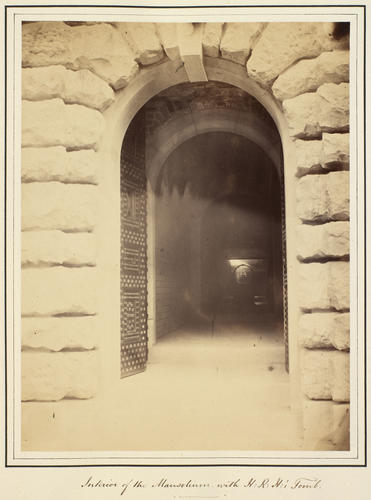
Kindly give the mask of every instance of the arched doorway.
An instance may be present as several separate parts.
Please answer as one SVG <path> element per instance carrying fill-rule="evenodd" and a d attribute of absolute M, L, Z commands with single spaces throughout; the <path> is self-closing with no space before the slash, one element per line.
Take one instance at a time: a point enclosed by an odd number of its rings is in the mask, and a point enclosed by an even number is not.
<path fill-rule="evenodd" d="M 120 245 L 119 237 L 113 238 L 113 234 L 118 235 L 120 224 L 118 204 L 119 204 L 118 193 L 112 196 L 114 186 L 119 186 L 117 165 L 122 143 L 122 138 L 133 115 L 133 111 L 137 110 L 162 90 L 170 87 L 186 79 L 186 75 L 181 72 L 175 74 L 171 70 L 173 63 L 167 63 L 169 70 L 159 72 L 154 68 L 140 76 L 132 87 L 127 88 L 118 98 L 114 106 L 107 113 L 107 121 L 109 128 L 105 134 L 99 153 L 103 161 L 109 166 L 101 183 L 107 185 L 107 191 L 110 195 L 110 201 L 107 207 L 102 228 L 107 237 L 100 240 L 104 243 L 101 253 L 102 270 L 105 274 L 106 282 L 111 282 L 117 295 L 110 295 L 110 302 L 103 307 L 105 314 L 101 319 L 105 327 L 112 325 L 110 331 L 115 332 L 120 324 L 120 285 L 117 272 L 119 267 Z M 258 98 L 273 117 L 275 122 L 275 132 L 282 147 L 285 164 L 294 163 L 294 152 L 284 119 L 274 100 L 246 77 L 244 72 L 233 64 L 226 61 L 214 61 L 206 59 L 206 65 L 210 80 L 230 83 Z M 197 128 L 190 133 L 191 137 L 202 131 L 210 131 L 210 122 L 219 126 L 223 125 L 220 120 L 212 120 L 213 113 L 223 112 L 225 117 L 229 113 L 235 117 L 229 123 L 239 134 L 241 125 L 246 125 L 246 121 L 241 119 L 241 114 L 227 109 L 216 111 L 204 110 L 203 116 L 209 115 L 211 118 L 198 121 Z M 290 380 L 292 399 L 292 407 L 295 412 L 295 403 L 299 402 L 298 394 L 300 377 L 296 376 L 297 346 L 295 335 L 290 341 Z M 118 379 L 118 366 L 114 364 L 105 366 L 105 376 L 103 382 L 110 392 L 114 390 L 115 383 Z M 162 164 L 154 154 L 147 155 L 146 169 L 155 174 L 152 178 L 147 174 L 150 184 L 154 185 Z M 294 206 L 294 176 L 286 176 L 290 169 L 285 174 L 285 191 L 285 201 L 288 208 Z M 116 338 L 108 336 L 102 350 L 114 359 L 121 350 Z M 276 169 L 281 168 L 282 160 L 275 150 L 274 141 L 267 150 L 273 158 Z M 171 132 L 168 136 L 168 147 L 163 148 L 162 152 L 165 160 L 174 148 L 174 137 Z M 290 297 L 289 316 L 296 322 L 295 292 Z M 293 240 L 291 235 L 293 227 L 288 227 L 287 253 L 292 252 Z M 242 134 L 247 135 L 257 131 L 260 127 L 255 127 L 249 122 L 250 128 Z M 154 322 L 153 314 L 149 311 L 149 323 L 151 329 Z M 288 270 L 288 283 L 294 270 L 292 266 Z M 149 222 L 148 227 L 149 236 L 153 231 Z M 191 117 L 196 115 L 199 110 L 192 110 Z M 166 133 L 166 127 L 163 127 L 158 133 Z M 172 118 L 172 123 L 176 123 L 176 118 Z M 290 280 L 294 287 L 295 289 L 295 281 Z M 215 130 L 215 126 L 211 125 L 211 130 Z M 157 82 L 154 89 L 153 81 Z M 295 334 L 294 328 L 291 332 Z"/>
<path fill-rule="evenodd" d="M 179 415 L 177 410 L 183 404 L 190 408 L 199 425 L 205 427 L 213 401 L 215 413 L 215 428 L 221 428 L 220 416 L 231 387 L 243 394 L 244 403 L 235 409 L 231 400 L 229 407 L 237 428 L 242 428 L 244 419 L 263 410 L 263 398 L 267 416 L 277 415 L 278 410 L 273 395 L 279 389 L 288 413 L 289 382 L 285 372 L 283 304 L 283 256 L 281 209 L 281 189 L 279 172 L 271 157 L 253 141 L 241 135 L 220 130 L 198 134 L 179 144 L 174 143 L 162 166 L 151 176 L 151 162 L 143 155 L 145 139 L 151 137 L 151 147 L 155 145 L 156 134 L 152 119 L 166 101 L 168 109 L 172 101 L 165 91 L 145 105 L 132 121 L 124 138 L 121 154 L 121 378 L 146 370 L 146 375 L 137 377 L 144 401 L 149 387 L 158 392 L 164 408 L 172 407 L 172 432 L 178 427 L 177 435 L 185 436 L 184 412 Z M 231 86 L 201 84 L 208 88 L 208 100 L 215 90 L 234 92 Z M 248 388 L 258 374 L 262 381 L 261 398 Z M 223 440 L 218 438 L 216 448 L 231 446 L 236 436 L 232 433 Z M 184 90 L 196 89 L 199 95 L 201 85 L 188 84 L 178 88 L 177 97 Z M 180 446 L 179 438 L 173 438 L 169 444 L 165 438 L 166 446 Z M 213 447 L 201 437 L 197 448 Z M 169 380 L 178 380 L 176 393 L 169 384 Z M 199 405 L 200 393 L 205 402 L 210 398 L 210 405 Z M 159 420 L 166 421 L 169 417 L 167 411 Z M 167 120 L 172 124 L 174 117 L 172 112 Z M 163 133 L 166 122 L 159 120 Z M 201 387 L 206 384 L 208 388 L 207 396 Z M 269 447 L 263 439 L 258 446 Z M 275 127 L 267 118 L 266 127 Z M 156 389 L 152 381 L 159 377 Z M 251 120 L 257 111 L 251 111 Z M 227 120 L 227 112 L 222 127 Z"/>
<path fill-rule="evenodd" d="M 286 299 L 285 280 L 285 248 L 283 214 L 281 156 L 279 136 L 272 120 L 262 106 L 249 95 L 229 85 L 212 82 L 199 84 L 182 84 L 161 93 L 149 101 L 132 120 L 124 139 L 121 154 L 121 377 L 132 375 L 145 369 L 148 349 L 157 340 L 182 335 L 214 335 L 222 323 L 224 332 L 235 331 L 248 332 L 247 326 L 258 320 L 258 329 L 265 337 L 274 331 L 274 341 L 281 345 L 283 353 L 287 332 L 283 305 Z M 199 107 L 207 102 L 207 109 L 193 115 L 194 132 L 183 133 L 190 102 Z M 219 95 L 229 97 L 229 108 L 217 108 Z M 153 155 L 147 156 L 151 149 L 162 153 L 163 164 Z M 235 323 L 233 328 L 224 323 L 227 315 Z M 170 141 L 170 147 L 162 149 L 164 137 Z M 250 134 L 247 125 L 255 124 L 254 134 Z M 272 357 L 268 369 L 272 370 L 276 361 Z M 284 355 L 276 362 L 283 365 Z M 269 142 L 274 146 L 264 148 Z"/>
<path fill-rule="evenodd" d="M 231 133 L 218 131 L 197 135 L 183 143 L 171 153 L 162 167 L 157 186 L 155 223 L 156 229 L 155 289 L 154 300 L 156 304 L 156 338 L 163 340 L 182 333 L 186 336 L 196 332 L 203 338 L 208 335 L 214 337 L 223 331 L 231 340 L 235 332 L 248 335 L 252 325 L 266 335 L 275 335 L 276 342 L 284 343 L 283 278 L 281 199 L 280 179 L 274 164 L 262 149 L 246 137 Z"/>

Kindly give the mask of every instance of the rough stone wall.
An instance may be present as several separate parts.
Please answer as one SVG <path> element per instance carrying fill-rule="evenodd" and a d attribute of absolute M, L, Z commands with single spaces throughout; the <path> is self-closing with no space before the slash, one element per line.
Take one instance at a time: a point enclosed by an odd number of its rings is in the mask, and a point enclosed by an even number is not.
<path fill-rule="evenodd" d="M 184 41 L 175 24 L 98 23 L 92 24 L 54 22 L 26 23 L 23 28 L 23 215 L 22 219 L 23 241 L 22 257 L 23 267 L 23 400 L 58 399 L 65 397 L 91 397 L 95 390 L 92 366 L 96 361 L 98 341 L 94 340 L 95 297 L 90 285 L 96 266 L 92 243 L 95 228 L 99 172 L 94 156 L 105 124 L 102 113 L 114 100 L 116 91 L 124 87 L 146 66 L 184 57 Z M 246 75 L 274 96 L 284 112 L 297 153 L 297 212 L 298 222 L 297 257 L 300 263 L 298 281 L 300 288 L 299 301 L 302 314 L 299 331 L 302 345 L 303 389 L 306 400 L 305 415 L 318 415 L 308 420 L 316 426 L 322 399 L 331 401 L 331 439 L 336 444 L 347 417 L 349 397 L 349 266 L 349 195 L 348 180 L 349 154 L 348 37 L 336 40 L 328 29 L 329 23 L 210 23 L 202 27 L 201 56 L 229 59 L 246 68 Z"/>
<path fill-rule="evenodd" d="M 301 350 L 302 386 L 304 400 L 304 428 L 306 441 L 317 447 L 332 445 L 336 449 L 347 449 L 349 445 L 349 412 L 350 390 L 349 355 L 349 195 L 349 54 L 343 50 L 323 53 L 316 58 L 300 61 L 279 76 L 273 85 L 274 95 L 282 101 L 282 106 L 288 122 L 290 134 L 295 142 L 297 158 L 296 171 L 297 179 L 297 213 L 298 221 L 296 245 L 297 258 L 300 263 L 298 277 L 299 290 L 298 299 L 301 312 L 298 331 Z M 319 433 L 318 428 L 319 418 L 324 422 Z M 333 404 L 325 404 L 326 399 Z"/>
<path fill-rule="evenodd" d="M 22 400 L 58 400 L 65 397 L 78 398 L 91 398 L 97 391 L 98 336 L 96 321 L 98 309 L 96 290 L 96 218 L 99 200 L 98 180 L 99 175 L 95 149 L 105 125 L 102 113 L 114 100 L 114 92 L 108 81 L 108 69 L 105 78 L 84 67 L 67 64 L 73 50 L 69 45 L 72 29 L 63 23 L 32 23 L 24 26 L 22 88 L 23 92 L 22 121 L 22 355 Z M 91 33 L 97 29 L 84 26 L 75 33 Z M 102 27 L 105 33 L 112 28 Z"/>

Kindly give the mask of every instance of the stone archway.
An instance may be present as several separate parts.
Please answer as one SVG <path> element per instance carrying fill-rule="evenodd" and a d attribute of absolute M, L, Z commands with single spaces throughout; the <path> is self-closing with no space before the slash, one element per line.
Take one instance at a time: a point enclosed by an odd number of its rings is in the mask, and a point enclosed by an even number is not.
<path fill-rule="evenodd" d="M 272 168 L 276 170 L 281 188 L 281 206 L 282 220 L 284 221 L 284 185 L 281 140 L 273 120 L 265 110 L 253 97 L 236 87 L 215 80 L 207 82 L 179 84 L 161 92 L 147 102 L 143 109 L 149 114 L 148 118 L 150 125 L 147 132 L 146 151 L 146 169 L 149 182 L 149 203 L 153 211 L 154 204 L 152 191 L 158 191 L 163 165 L 175 150 L 194 137 L 215 132 L 229 133 L 248 140 L 264 151 L 272 163 Z M 287 314 L 287 302 L 286 271 L 284 272 L 283 289 L 278 292 L 283 294 L 284 312 L 284 335 L 286 346 L 286 369 L 289 369 Z M 149 261 L 149 281 L 150 297 L 155 297 L 156 291 L 154 275 L 155 261 L 153 255 Z M 154 218 L 150 217 L 149 232 L 150 237 L 149 254 L 152 255 L 150 248 L 154 237 L 156 224 Z M 286 270 L 286 240 L 283 240 L 283 269 Z M 281 230 L 280 242 L 285 233 L 285 227 L 284 222 Z M 151 318 L 151 336 L 156 336 L 152 328 L 153 322 Z M 221 106 L 220 97 L 223 96 L 225 106 Z M 164 115 L 160 117 L 162 108 Z"/>
<path fill-rule="evenodd" d="M 102 24 L 71 27 L 62 22 L 50 23 L 31 23 L 24 26 L 23 89 L 23 212 L 22 219 L 23 241 L 23 347 L 32 351 L 24 353 L 23 377 L 23 400 L 58 400 L 67 396 L 81 398 L 92 397 L 97 389 L 91 376 L 96 370 L 97 358 L 115 360 L 103 372 L 103 388 L 109 388 L 119 372 L 117 332 L 119 328 L 119 223 L 118 164 L 122 139 L 131 120 L 142 105 L 163 89 L 196 78 L 227 82 L 254 96 L 271 115 L 280 134 L 284 154 L 289 304 L 290 358 L 292 378 L 292 407 L 299 415 L 304 408 L 304 425 L 310 441 L 328 435 L 331 429 L 348 411 L 349 391 L 349 264 L 348 228 L 349 212 L 348 173 L 349 157 L 348 135 L 349 123 L 348 80 L 349 56 L 347 39 L 337 41 L 325 32 L 321 23 L 256 23 L 227 23 L 223 30 L 207 25 L 194 53 L 186 53 L 189 34 L 178 31 L 175 40 L 150 23 L 142 27 L 146 35 L 141 42 L 127 26 Z M 328 418 L 323 428 L 317 430 L 316 421 L 323 405 L 316 399 L 325 399 Z M 323 285 L 314 298 L 311 289 L 319 280 Z M 44 382 L 51 378 L 57 381 L 52 389 Z M 54 238 L 60 239 L 59 252 L 55 252 Z M 95 214 L 95 199 L 99 199 L 99 212 Z M 32 333 L 36 328 L 43 334 L 36 338 Z M 98 278 L 100 285 L 98 294 L 94 285 Z M 299 350 L 299 320 L 301 333 Z M 71 207 L 64 206 L 67 198 Z"/>
<path fill-rule="evenodd" d="M 109 261 L 104 265 L 106 277 L 111 276 L 111 283 L 115 283 L 116 300 L 107 305 L 109 312 L 102 320 L 102 324 L 111 324 L 113 330 L 117 330 L 120 321 L 118 313 L 119 283 L 117 273 L 120 251 L 120 243 L 117 237 L 115 245 L 112 245 L 112 234 L 119 234 L 119 190 L 113 197 L 112 185 L 119 186 L 119 172 L 113 165 L 118 162 L 123 137 L 132 117 L 152 97 L 161 91 L 174 85 L 189 81 L 185 71 L 174 73 L 175 65 L 169 61 L 160 67 L 151 69 L 138 76 L 134 82 L 124 89 L 115 102 L 107 111 L 108 127 L 102 138 L 98 153 L 104 164 L 111 165 L 103 182 L 108 182 L 107 188 L 110 193 L 110 214 L 102 212 L 104 220 L 109 220 L 116 226 L 116 232 L 109 226 L 109 233 L 100 239 L 101 243 L 110 242 L 101 253 Z M 210 81 L 214 80 L 232 85 L 248 93 L 260 102 L 273 119 L 279 132 L 282 145 L 285 179 L 285 202 L 287 213 L 295 213 L 295 148 L 284 116 L 274 98 L 246 76 L 241 67 L 228 61 L 205 58 L 205 67 Z M 298 323 L 298 307 L 295 303 L 297 298 L 295 277 L 296 271 L 295 246 L 295 228 L 289 223 L 286 234 L 286 245 L 287 260 L 292 263 L 287 270 L 288 287 L 291 291 L 288 297 L 288 332 L 292 326 Z M 293 333 L 289 340 L 290 378 L 293 411 L 301 412 L 300 383 L 298 360 L 298 340 L 295 333 L 297 328 L 292 328 Z M 253 118 L 261 129 L 260 133 L 254 130 L 248 124 L 239 122 L 240 114 L 227 117 L 215 111 L 214 118 L 222 116 L 223 127 L 237 129 L 243 135 L 252 138 L 263 146 L 267 145 L 264 133 L 264 124 L 260 123 L 258 117 Z M 160 157 L 151 154 L 149 168 L 155 172 L 160 163 L 171 151 L 174 146 L 169 138 L 170 148 L 163 147 Z M 215 129 L 219 126 L 210 113 L 204 112 L 205 118 L 199 125 L 199 130 Z M 117 356 L 119 338 L 106 345 L 107 355 L 119 361 Z M 279 168 L 280 161 L 276 143 L 269 144 L 273 162 Z M 109 385 L 117 376 L 118 365 L 111 364 L 108 368 L 112 373 L 105 375 Z M 185 128 L 183 132 L 183 139 L 195 133 L 196 129 L 190 124 L 189 129 Z M 101 228 L 105 227 L 102 220 Z"/>
<path fill-rule="evenodd" d="M 184 142 L 195 136 L 210 132 L 220 131 L 233 133 L 249 139 L 265 150 L 279 173 L 281 166 L 281 156 L 280 145 L 277 141 L 273 141 L 269 134 L 270 131 L 264 122 L 257 116 L 251 116 L 251 113 L 229 109 L 214 109 L 216 110 L 193 111 L 184 116 L 181 116 L 176 119 L 172 119 L 170 124 L 164 125 L 157 129 L 146 145 L 146 156 L 148 160 L 146 164 L 148 178 L 154 187 L 161 167 L 171 153 Z"/>

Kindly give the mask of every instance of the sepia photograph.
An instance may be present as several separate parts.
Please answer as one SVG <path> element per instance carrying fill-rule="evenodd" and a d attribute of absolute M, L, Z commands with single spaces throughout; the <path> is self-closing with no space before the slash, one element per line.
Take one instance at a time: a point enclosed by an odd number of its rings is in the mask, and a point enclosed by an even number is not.
<path fill-rule="evenodd" d="M 166 23 L 31 21 L 22 25 L 22 450 L 45 450 L 349 450 L 349 23 Z M 288 307 L 292 301 L 299 314 L 290 327 Z M 296 259 L 290 283 L 287 258 Z"/>
<path fill-rule="evenodd" d="M 8 407 L 8 445 L 12 460 L 91 457 L 148 458 L 234 458 L 240 460 L 294 458 L 360 460 L 364 459 L 363 326 L 363 191 L 363 9 L 350 5 L 337 12 L 304 9 L 287 16 L 256 9 L 239 15 L 216 9 L 201 15 L 190 10 L 98 10 L 98 6 L 53 9 L 22 6 L 7 17 L 8 31 L 15 39 L 9 71 L 14 82 L 13 145 L 14 163 L 7 164 L 19 204 L 19 221 L 11 227 L 13 246 L 14 305 L 7 331 L 8 363 L 11 368 Z"/>

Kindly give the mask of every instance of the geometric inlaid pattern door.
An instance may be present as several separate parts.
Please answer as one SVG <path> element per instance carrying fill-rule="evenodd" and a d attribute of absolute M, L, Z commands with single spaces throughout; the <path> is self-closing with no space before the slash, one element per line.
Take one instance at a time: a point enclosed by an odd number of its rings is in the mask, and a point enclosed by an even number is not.
<path fill-rule="evenodd" d="M 285 357 L 285 367 L 287 372 L 289 372 L 289 343 L 288 320 L 288 291 L 287 268 L 287 256 L 286 233 L 286 218 L 285 195 L 285 187 L 284 170 L 283 161 L 281 157 L 280 168 L 281 210 L 281 227 L 282 249 L 282 281 L 283 291 L 282 289 L 283 297 L 283 321 L 284 335 Z"/>
<path fill-rule="evenodd" d="M 121 152 L 121 170 L 120 177 L 121 199 L 121 250 L 120 267 L 121 309 L 120 332 L 121 340 L 121 378 L 141 372 L 145 370 L 148 353 L 147 324 L 147 260 L 146 195 L 146 183 L 144 149 L 144 114 L 138 113 L 131 123 L 125 135 Z"/>

